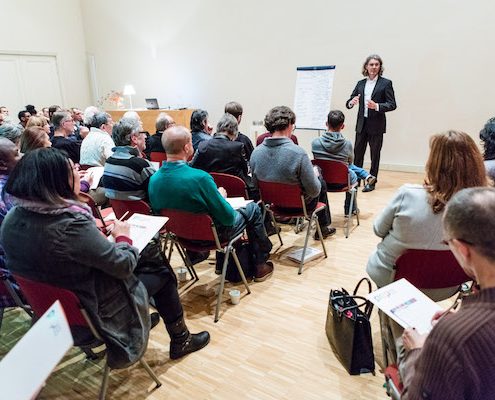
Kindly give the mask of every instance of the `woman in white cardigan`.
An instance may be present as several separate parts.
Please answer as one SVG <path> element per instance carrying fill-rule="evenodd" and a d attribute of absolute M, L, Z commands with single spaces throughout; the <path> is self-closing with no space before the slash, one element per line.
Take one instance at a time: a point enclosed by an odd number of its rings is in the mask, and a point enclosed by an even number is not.
<path fill-rule="evenodd" d="M 374 221 L 374 233 L 383 239 L 368 260 L 367 273 L 380 288 L 393 280 L 393 269 L 396 259 L 407 249 L 420 249 L 447 250 L 448 246 L 442 244 L 442 225 L 441 221 L 445 205 L 456 192 L 464 188 L 487 185 L 483 158 L 474 141 L 468 134 L 456 131 L 449 131 L 432 136 L 430 140 L 430 153 L 426 166 L 426 177 L 423 185 L 407 184 L 401 187 L 386 207 Z"/>

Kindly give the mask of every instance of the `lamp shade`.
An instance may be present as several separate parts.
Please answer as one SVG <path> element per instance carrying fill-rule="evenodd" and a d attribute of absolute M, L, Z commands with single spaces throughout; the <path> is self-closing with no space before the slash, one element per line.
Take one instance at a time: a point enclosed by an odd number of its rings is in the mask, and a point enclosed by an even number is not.
<path fill-rule="evenodd" d="M 135 90 L 133 86 L 133 85 L 128 84 L 124 86 L 123 94 L 127 96 L 134 95 L 136 94 Z"/>

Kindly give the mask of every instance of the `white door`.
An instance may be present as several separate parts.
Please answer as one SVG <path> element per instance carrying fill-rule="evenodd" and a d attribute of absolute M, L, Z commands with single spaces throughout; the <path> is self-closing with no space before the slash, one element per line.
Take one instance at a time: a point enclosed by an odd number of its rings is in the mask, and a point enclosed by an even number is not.
<path fill-rule="evenodd" d="M 27 104 L 33 104 L 38 111 L 43 107 L 53 105 L 58 105 L 63 106 L 61 90 L 56 57 L 43 55 L 18 55 L 0 54 L 0 77 L 1 81 L 0 98 L 0 105 L 5 106 L 10 110 L 10 114 L 13 121 L 17 122 L 17 112 L 24 109 Z"/>

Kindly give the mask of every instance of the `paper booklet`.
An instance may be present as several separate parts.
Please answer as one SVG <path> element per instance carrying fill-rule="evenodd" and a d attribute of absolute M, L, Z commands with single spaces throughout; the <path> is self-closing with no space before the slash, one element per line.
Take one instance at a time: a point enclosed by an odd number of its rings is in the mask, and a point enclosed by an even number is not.
<path fill-rule="evenodd" d="M 91 183 L 90 189 L 95 189 L 97 188 L 102 177 L 104 172 L 104 167 L 89 167 L 86 172 L 91 174 L 93 178 L 92 185 Z"/>
<path fill-rule="evenodd" d="M 415 328 L 421 334 L 427 333 L 432 329 L 431 320 L 435 312 L 443 310 L 440 306 L 428 297 L 405 279 L 400 279 L 369 294 L 366 297 L 381 310 L 404 328 Z"/>
<path fill-rule="evenodd" d="M 134 213 L 127 221 L 130 225 L 130 237 L 133 242 L 134 247 L 138 248 L 140 254 L 142 251 L 157 232 L 159 232 L 166 223 L 169 218 L 164 216 L 156 216 Z M 114 241 L 113 236 L 108 237 L 109 241 Z"/>
<path fill-rule="evenodd" d="M 227 197 L 225 200 L 230 204 L 232 208 L 236 210 L 240 208 L 244 207 L 248 204 L 252 202 L 254 200 L 247 200 L 242 197 Z"/>
<path fill-rule="evenodd" d="M 60 302 L 56 301 L 36 322 L 0 362 L 0 377 L 1 399 L 27 400 L 36 398 L 37 394 L 50 374 L 65 354 L 73 346 L 73 341 L 70 329 Z"/>

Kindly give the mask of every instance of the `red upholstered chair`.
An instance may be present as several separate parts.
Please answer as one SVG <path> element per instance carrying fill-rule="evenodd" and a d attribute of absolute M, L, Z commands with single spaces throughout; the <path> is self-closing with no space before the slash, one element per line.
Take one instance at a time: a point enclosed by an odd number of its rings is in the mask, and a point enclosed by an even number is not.
<path fill-rule="evenodd" d="M 35 316 L 31 308 L 28 304 L 25 304 L 18 293 L 18 289 L 14 287 L 6 272 L 0 269 L 0 297 L 2 305 L 0 308 L 0 329 L 1 327 L 3 318 L 4 308 L 11 307 L 19 307 L 23 309 L 33 320 Z"/>
<path fill-rule="evenodd" d="M 350 226 L 352 222 L 353 211 L 355 211 L 357 225 L 359 225 L 359 210 L 357 207 L 357 182 L 351 185 L 350 172 L 347 164 L 339 161 L 314 159 L 316 160 L 312 160 L 313 165 L 320 167 L 323 179 L 327 183 L 327 192 L 344 192 L 350 197 L 350 201 L 346 218 L 345 230 L 346 238 L 348 238 L 349 234 Z M 356 209 L 354 210 L 353 206 L 356 202 Z"/>
<path fill-rule="evenodd" d="M 167 156 L 166 153 L 158 152 L 151 152 L 150 155 L 150 161 L 155 162 L 159 162 L 160 168 L 163 163 L 163 162 L 167 160 Z"/>
<path fill-rule="evenodd" d="M 75 346 L 80 347 L 83 351 L 94 359 L 96 356 L 92 351 L 93 348 L 101 346 L 103 342 L 101 337 L 96 330 L 88 314 L 81 304 L 77 296 L 72 291 L 22 277 L 16 274 L 14 276 L 32 307 L 35 313 L 38 317 L 44 314 L 47 309 L 57 300 L 59 300 L 63 308 L 70 326 L 73 333 L 74 341 Z M 110 368 L 105 360 L 104 372 L 99 397 L 99 399 L 104 399 L 107 391 Z M 161 383 L 158 378 L 151 369 L 145 360 L 141 358 L 139 361 L 156 384 L 156 388 L 160 387 Z M 82 340 L 82 334 L 75 334 L 76 331 L 80 332 L 84 329 L 87 333 Z"/>
<path fill-rule="evenodd" d="M 113 209 L 110 207 L 104 209 L 100 209 L 100 208 L 95 202 L 93 198 L 88 194 L 81 192 L 79 195 L 85 203 L 89 206 L 96 221 L 97 227 L 105 233 L 106 233 L 107 223 L 104 218 L 108 217 L 112 212 L 113 214 Z"/>
<path fill-rule="evenodd" d="M 243 197 L 248 200 L 249 196 L 245 182 L 240 178 L 236 176 L 228 174 L 223 173 L 211 172 L 210 174 L 213 178 L 218 188 L 219 187 L 223 187 L 227 192 L 228 197 Z"/>
<path fill-rule="evenodd" d="M 200 252 L 215 250 L 225 254 L 216 306 L 214 321 L 219 321 L 219 313 L 224 289 L 227 266 L 230 255 L 234 260 L 248 294 L 252 293 L 251 292 L 233 245 L 237 241 L 242 237 L 242 233 L 228 241 L 221 242 L 214 224 L 210 216 L 206 214 L 196 214 L 184 211 L 171 209 L 161 209 L 161 215 L 168 217 L 167 230 L 173 234 L 172 241 L 180 243 L 182 247 L 191 251 Z M 187 264 L 191 265 L 189 258 L 184 251 Z"/>
<path fill-rule="evenodd" d="M 273 223 L 277 227 L 275 216 L 288 217 L 303 218 L 309 222 L 308 224 L 305 241 L 298 273 L 301 274 L 303 269 L 304 261 L 309 239 L 313 225 L 315 225 L 318 232 L 320 241 L 326 258 L 327 254 L 321 231 L 320 222 L 319 224 L 317 213 L 326 207 L 324 203 L 319 202 L 314 210 L 311 211 L 311 215 L 309 215 L 305 205 L 304 196 L 299 185 L 294 185 L 257 180 L 259 190 L 260 190 L 261 199 L 265 206 L 265 209 L 271 214 Z M 279 232 L 277 232 L 281 245 L 283 245 L 282 239 Z"/>
<path fill-rule="evenodd" d="M 398 369 L 397 365 L 393 364 L 385 368 L 384 375 L 385 375 L 386 383 L 385 385 L 387 394 L 392 400 L 400 400 L 403 389 L 403 385 L 400 378 Z"/>
<path fill-rule="evenodd" d="M 127 211 L 128 213 L 124 219 L 125 221 L 135 213 L 148 215 L 152 214 L 150 206 L 146 202 L 142 200 L 123 200 L 111 199 L 110 202 L 112 208 L 115 215 L 118 219 L 122 218 Z"/>
<path fill-rule="evenodd" d="M 460 294 L 463 295 L 466 291 L 463 284 L 472 280 L 464 271 L 455 258 L 454 254 L 449 250 L 432 250 L 408 249 L 401 254 L 395 263 L 393 280 L 396 281 L 403 278 L 407 280 L 418 289 L 423 290 L 448 288 L 458 286 Z M 389 360 L 388 354 L 395 351 L 395 346 L 393 343 L 393 335 L 390 329 L 383 331 L 385 324 L 380 323 L 382 343 L 384 366 L 388 366 Z M 391 371 L 393 372 L 394 365 L 391 365 Z M 458 297 L 455 302 L 460 302 Z"/>

